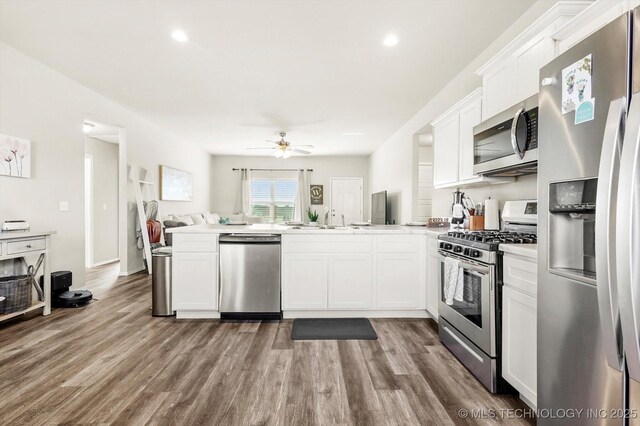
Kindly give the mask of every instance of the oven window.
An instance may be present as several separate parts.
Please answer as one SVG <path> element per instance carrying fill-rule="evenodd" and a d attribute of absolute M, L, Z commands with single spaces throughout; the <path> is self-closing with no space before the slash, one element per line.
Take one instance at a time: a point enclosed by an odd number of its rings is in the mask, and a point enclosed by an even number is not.
<path fill-rule="evenodd" d="M 511 142 L 511 126 L 513 119 L 510 119 L 499 125 L 483 132 L 474 137 L 474 164 L 478 164 L 515 154 Z"/>
<path fill-rule="evenodd" d="M 444 286 L 444 279 L 441 280 L 441 288 L 442 302 L 446 303 L 459 314 L 463 316 L 478 327 L 482 329 L 482 286 L 483 276 L 473 271 L 463 270 L 462 290 L 456 292 L 459 297 L 454 297 L 451 304 L 447 303 L 446 298 L 446 294 Z M 441 277 L 444 277 L 444 262 L 441 262 Z"/>

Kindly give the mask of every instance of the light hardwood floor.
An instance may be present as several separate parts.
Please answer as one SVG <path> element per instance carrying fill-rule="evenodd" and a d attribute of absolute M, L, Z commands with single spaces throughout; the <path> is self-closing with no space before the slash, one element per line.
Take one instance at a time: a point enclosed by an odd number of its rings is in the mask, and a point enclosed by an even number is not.
<path fill-rule="evenodd" d="M 520 424 L 511 419 L 474 420 L 457 416 L 459 410 L 526 408 L 514 395 L 490 395 L 439 342 L 434 323 L 426 320 L 372 319 L 379 337 L 377 341 L 323 341 L 295 342 L 290 339 L 291 322 L 233 322 L 178 320 L 174 318 L 152 318 L 150 312 L 150 277 L 143 273 L 118 279 L 116 264 L 89 271 L 87 287 L 95 290 L 100 299 L 81 309 L 54 310 L 49 317 L 35 316 L 0 326 L 0 424 L 175 424 L 196 425 L 275 424 L 292 425 L 315 424 Z"/>

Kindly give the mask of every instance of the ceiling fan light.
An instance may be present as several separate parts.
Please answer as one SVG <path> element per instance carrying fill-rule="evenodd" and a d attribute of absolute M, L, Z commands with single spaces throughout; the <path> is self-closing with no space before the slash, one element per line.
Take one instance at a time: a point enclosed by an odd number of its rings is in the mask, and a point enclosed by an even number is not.
<path fill-rule="evenodd" d="M 275 151 L 273 155 L 274 155 L 274 157 L 278 158 L 282 158 L 283 156 L 283 152 L 279 149 Z"/>
<path fill-rule="evenodd" d="M 291 152 L 288 150 L 287 150 L 283 152 L 282 157 L 285 159 L 289 158 L 291 156 Z"/>

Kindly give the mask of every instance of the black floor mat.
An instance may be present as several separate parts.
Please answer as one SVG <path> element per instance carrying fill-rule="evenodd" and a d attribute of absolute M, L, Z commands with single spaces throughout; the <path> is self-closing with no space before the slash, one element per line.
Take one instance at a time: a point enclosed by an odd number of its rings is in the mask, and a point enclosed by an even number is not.
<path fill-rule="evenodd" d="M 304 319 L 294 319 L 292 329 L 291 338 L 294 340 L 376 340 L 378 337 L 368 318 L 336 318 L 308 319 Z"/>

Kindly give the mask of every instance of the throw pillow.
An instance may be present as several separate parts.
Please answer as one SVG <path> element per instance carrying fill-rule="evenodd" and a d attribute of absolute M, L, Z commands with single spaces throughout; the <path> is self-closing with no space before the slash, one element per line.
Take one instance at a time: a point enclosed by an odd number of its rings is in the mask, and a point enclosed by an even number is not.
<path fill-rule="evenodd" d="M 220 217 L 218 214 L 212 213 L 206 213 L 204 214 L 205 222 L 208 224 L 219 224 L 220 222 Z"/>
<path fill-rule="evenodd" d="M 183 222 L 187 224 L 188 225 L 193 225 L 195 224 L 192 218 L 188 215 L 181 216 L 179 215 L 174 215 L 174 220 L 175 220 L 179 222 Z"/>
<path fill-rule="evenodd" d="M 202 214 L 198 213 L 199 214 L 193 214 L 190 216 L 192 219 L 195 225 L 205 224 L 206 223 Z"/>

